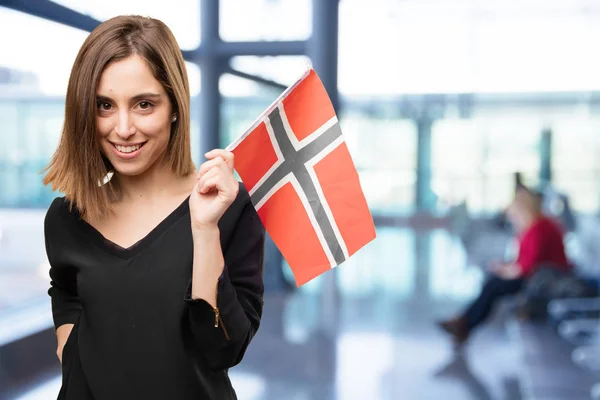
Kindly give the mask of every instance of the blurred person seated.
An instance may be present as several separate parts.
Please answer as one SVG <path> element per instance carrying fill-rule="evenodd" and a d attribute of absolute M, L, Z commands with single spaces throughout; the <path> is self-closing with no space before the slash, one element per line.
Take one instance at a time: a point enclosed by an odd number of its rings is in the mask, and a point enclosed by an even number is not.
<path fill-rule="evenodd" d="M 496 263 L 490 267 L 491 276 L 484 285 L 478 298 L 466 309 L 464 313 L 452 319 L 440 322 L 439 326 L 453 337 L 455 344 L 460 345 L 467 341 L 472 331 L 488 317 L 497 301 L 507 295 L 518 293 L 540 266 L 555 268 L 568 273 L 571 268 L 567 260 L 563 240 L 563 232 L 559 225 L 551 219 L 543 215 L 541 211 L 541 198 L 525 187 L 521 187 L 516 190 L 515 196 L 507 210 L 507 215 L 517 234 L 519 245 L 518 257 L 514 262 L 506 263 Z"/>

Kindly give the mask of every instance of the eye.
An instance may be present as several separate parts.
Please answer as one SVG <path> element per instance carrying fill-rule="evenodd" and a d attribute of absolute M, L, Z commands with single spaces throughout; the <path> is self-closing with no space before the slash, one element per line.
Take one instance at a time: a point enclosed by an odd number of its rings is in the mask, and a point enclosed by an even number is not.
<path fill-rule="evenodd" d="M 97 106 L 100 111 L 109 111 L 112 107 L 113 106 L 109 103 L 105 101 L 99 101 L 98 103 L 97 101 Z"/>
<path fill-rule="evenodd" d="M 147 101 L 141 101 L 138 105 L 141 110 L 146 110 L 150 109 L 153 105 L 153 104 Z"/>

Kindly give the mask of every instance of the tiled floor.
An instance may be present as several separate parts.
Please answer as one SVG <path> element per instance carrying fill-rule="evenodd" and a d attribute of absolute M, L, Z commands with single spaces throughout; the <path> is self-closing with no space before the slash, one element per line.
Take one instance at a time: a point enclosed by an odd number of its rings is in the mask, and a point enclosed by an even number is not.
<path fill-rule="evenodd" d="M 477 292 L 482 276 L 478 268 L 466 268 L 464 252 L 455 239 L 442 230 L 415 235 L 413 231 L 394 228 L 378 228 L 378 238 L 345 264 L 291 294 L 270 293 L 266 297 L 262 324 L 241 365 L 231 370 L 232 379 L 240 400 L 438 400 L 517 400 L 521 398 L 517 378 L 519 374 L 519 356 L 507 337 L 504 323 L 499 317 L 477 333 L 463 356 L 455 356 L 447 338 L 435 328 L 434 320 L 453 314 Z M 45 383 L 19 400 L 55 399 L 59 384 L 58 378 Z"/>

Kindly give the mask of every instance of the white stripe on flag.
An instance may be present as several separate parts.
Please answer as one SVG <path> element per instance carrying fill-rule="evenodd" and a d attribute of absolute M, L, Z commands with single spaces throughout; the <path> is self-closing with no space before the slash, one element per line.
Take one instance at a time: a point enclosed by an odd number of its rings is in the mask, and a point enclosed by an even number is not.
<path fill-rule="evenodd" d="M 313 141 L 320 136 L 330 128 L 338 122 L 337 115 L 333 117 L 312 133 L 305 138 L 299 141 L 293 131 L 288 121 L 286 113 L 284 109 L 283 103 L 279 103 L 278 107 L 283 125 L 286 132 L 295 150 L 297 151 L 301 149 Z"/>
<path fill-rule="evenodd" d="M 291 174 L 290 180 L 298 195 L 304 207 L 317 236 L 330 264 L 331 268 L 335 267 L 337 264 L 333 255 L 329 247 L 322 231 L 319 225 L 311 207 L 307 197 L 295 175 Z"/>
<path fill-rule="evenodd" d="M 255 209 L 258 211 L 274 194 L 276 192 L 283 187 L 286 183 L 290 182 L 290 177 L 294 174 L 290 173 L 287 175 L 272 187 L 259 202 L 255 205 Z"/>
<path fill-rule="evenodd" d="M 283 164 L 284 158 L 280 148 L 275 137 L 273 129 L 267 116 L 264 120 L 265 125 L 272 145 L 277 157 L 277 161 L 252 188 L 249 192 L 251 197 L 265 182 L 274 172 L 277 168 Z"/>
<path fill-rule="evenodd" d="M 297 179 L 293 173 L 289 173 L 275 185 L 271 189 L 256 205 L 255 207 L 257 211 L 279 190 L 288 183 L 291 183 L 297 194 L 302 204 L 320 243 L 329 261 L 331 268 L 335 267 L 336 263 L 332 253 L 319 226 L 315 216 L 311 208 L 308 200 Z"/>
<path fill-rule="evenodd" d="M 342 250 L 346 260 L 349 258 L 348 249 L 343 239 L 328 203 L 323 192 L 322 187 L 314 170 L 314 166 L 326 156 L 343 143 L 344 141 L 342 136 L 340 136 L 314 157 L 312 159 L 305 163 L 305 165 L 317 191 L 317 192 L 326 215 L 330 222 L 337 240 Z"/>

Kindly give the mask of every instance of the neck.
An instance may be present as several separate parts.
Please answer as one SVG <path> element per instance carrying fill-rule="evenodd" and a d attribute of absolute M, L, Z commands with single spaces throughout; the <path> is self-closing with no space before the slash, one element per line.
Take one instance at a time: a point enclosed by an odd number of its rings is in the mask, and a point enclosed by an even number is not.
<path fill-rule="evenodd" d="M 183 190 L 182 186 L 183 180 L 189 180 L 189 177 L 185 177 L 177 176 L 168 166 L 163 163 L 157 163 L 143 173 L 135 176 L 118 175 L 120 190 L 121 188 L 121 201 L 127 202 L 134 201 L 149 201 L 153 199 L 162 199 L 166 196 L 168 196 Z"/>

